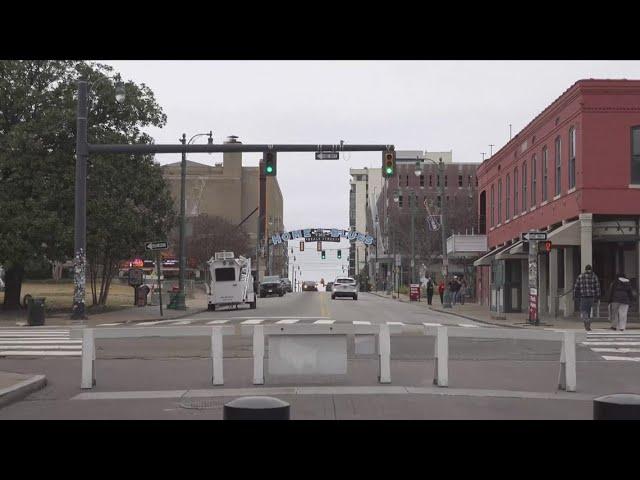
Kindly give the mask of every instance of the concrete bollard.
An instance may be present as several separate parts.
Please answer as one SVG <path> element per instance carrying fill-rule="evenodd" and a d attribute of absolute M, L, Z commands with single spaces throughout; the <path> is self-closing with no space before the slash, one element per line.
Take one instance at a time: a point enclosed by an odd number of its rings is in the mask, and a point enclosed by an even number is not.
<path fill-rule="evenodd" d="M 242 397 L 231 401 L 224 405 L 223 416 L 223 420 L 290 420 L 290 406 L 288 403 L 276 398 L 263 396 L 250 396 L 248 397 Z"/>
<path fill-rule="evenodd" d="M 636 394 L 614 394 L 595 398 L 593 404 L 593 416 L 594 420 L 640 420 L 640 395 Z"/>

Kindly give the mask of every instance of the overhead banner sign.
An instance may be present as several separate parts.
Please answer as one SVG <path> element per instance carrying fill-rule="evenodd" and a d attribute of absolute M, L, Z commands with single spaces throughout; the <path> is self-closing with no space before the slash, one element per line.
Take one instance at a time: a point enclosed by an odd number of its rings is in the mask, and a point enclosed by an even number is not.
<path fill-rule="evenodd" d="M 375 238 L 365 233 L 354 231 L 339 229 L 328 229 L 318 228 L 310 229 L 304 229 L 278 233 L 271 236 L 271 244 L 276 245 L 290 240 L 299 239 L 308 242 L 319 242 L 323 241 L 332 242 L 340 242 L 341 239 L 346 239 L 352 242 L 359 241 L 367 245 L 375 245 Z"/>

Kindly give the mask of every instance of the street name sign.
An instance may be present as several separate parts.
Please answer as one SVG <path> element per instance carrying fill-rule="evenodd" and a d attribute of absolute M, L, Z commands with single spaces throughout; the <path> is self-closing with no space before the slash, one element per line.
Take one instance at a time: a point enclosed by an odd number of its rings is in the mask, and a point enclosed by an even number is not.
<path fill-rule="evenodd" d="M 154 250 L 163 250 L 168 248 L 168 243 L 166 242 L 147 242 L 145 245 L 145 249 L 153 251 Z"/>
<path fill-rule="evenodd" d="M 547 232 L 527 232 L 523 234 L 523 239 L 529 241 L 546 241 L 547 239 Z"/>
<path fill-rule="evenodd" d="M 319 151 L 315 153 L 315 159 L 318 160 L 339 160 L 339 152 Z"/>

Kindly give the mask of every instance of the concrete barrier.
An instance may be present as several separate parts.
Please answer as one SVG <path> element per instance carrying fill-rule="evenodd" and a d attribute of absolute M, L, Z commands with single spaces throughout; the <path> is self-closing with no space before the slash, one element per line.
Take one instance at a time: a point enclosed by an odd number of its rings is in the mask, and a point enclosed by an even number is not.
<path fill-rule="evenodd" d="M 96 357 L 95 339 L 103 339 L 141 338 L 154 337 L 183 337 L 206 336 L 211 338 L 211 378 L 213 385 L 223 385 L 224 381 L 223 374 L 223 336 L 235 334 L 232 326 L 217 326 L 209 327 L 192 326 L 188 327 L 156 327 L 152 328 L 140 327 L 105 328 L 82 328 L 82 350 L 81 389 L 92 389 L 96 384 L 96 371 L 95 367 Z M 75 330 L 77 335 L 80 330 Z"/>

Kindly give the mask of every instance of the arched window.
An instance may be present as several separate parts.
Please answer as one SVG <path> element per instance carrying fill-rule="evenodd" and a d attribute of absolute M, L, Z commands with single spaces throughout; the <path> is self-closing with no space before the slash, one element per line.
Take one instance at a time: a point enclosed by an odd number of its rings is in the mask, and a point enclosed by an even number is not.
<path fill-rule="evenodd" d="M 522 169 L 522 212 L 525 213 L 527 209 L 527 163 L 526 160 L 523 164 Z"/>
<path fill-rule="evenodd" d="M 492 228 L 495 224 L 495 219 L 494 212 L 495 214 L 494 206 L 495 208 L 494 199 L 494 187 L 492 184 L 491 188 L 490 199 L 490 220 Z"/>
<path fill-rule="evenodd" d="M 561 138 L 558 136 L 555 141 L 555 197 L 561 193 Z"/>
<path fill-rule="evenodd" d="M 514 184 L 514 193 L 513 214 L 517 216 L 519 206 L 518 197 L 519 184 L 518 179 L 518 168 L 516 167 L 514 171 L 513 186 Z"/>
<path fill-rule="evenodd" d="M 497 221 L 498 224 L 500 224 L 502 220 L 502 181 L 500 178 L 498 181 L 498 190 L 497 194 L 498 198 Z"/>
<path fill-rule="evenodd" d="M 508 220 L 510 217 L 510 201 L 511 197 L 510 190 L 510 175 L 508 174 L 507 173 L 505 189 L 506 191 L 505 214 L 505 220 Z"/>
<path fill-rule="evenodd" d="M 535 154 L 532 158 L 531 171 L 531 206 L 534 207 L 537 202 L 537 197 L 536 199 L 537 193 L 537 159 Z"/>
<path fill-rule="evenodd" d="M 545 146 L 542 151 L 542 202 L 547 201 L 548 195 L 548 160 L 547 147 Z"/>
<path fill-rule="evenodd" d="M 631 128 L 631 184 L 640 184 L 640 126 L 635 126 Z"/>
<path fill-rule="evenodd" d="M 574 188 L 576 185 L 576 130 L 574 126 L 572 126 L 569 131 L 569 176 L 568 174 L 569 182 L 569 189 Z"/>

